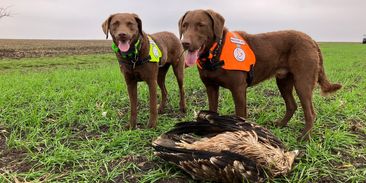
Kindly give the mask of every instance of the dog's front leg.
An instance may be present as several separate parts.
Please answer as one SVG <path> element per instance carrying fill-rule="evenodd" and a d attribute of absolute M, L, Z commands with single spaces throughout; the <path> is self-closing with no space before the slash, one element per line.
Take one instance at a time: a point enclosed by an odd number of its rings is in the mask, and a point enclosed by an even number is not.
<path fill-rule="evenodd" d="M 149 92 L 150 96 L 149 95 L 150 101 L 150 115 L 149 119 L 148 128 L 156 128 L 157 122 L 157 117 L 158 113 L 157 106 L 157 83 L 156 79 L 152 79 L 148 81 L 147 82 L 149 88 Z"/>
<path fill-rule="evenodd" d="M 128 88 L 128 92 L 130 100 L 130 120 L 129 125 L 126 126 L 130 129 L 134 129 L 136 128 L 137 120 L 137 82 L 136 80 L 132 80 L 126 79 L 126 81 Z"/>
<path fill-rule="evenodd" d="M 230 89 L 232 94 L 233 100 L 234 98 L 235 107 L 235 111 L 237 116 L 243 117 L 247 117 L 246 102 L 246 89 L 247 87 L 242 85 L 242 86 L 235 87 L 232 89 Z"/>
<path fill-rule="evenodd" d="M 209 110 L 213 112 L 217 112 L 218 108 L 219 89 L 219 87 L 218 85 L 208 84 L 210 83 L 205 83 L 207 95 L 208 95 L 209 109 Z"/>

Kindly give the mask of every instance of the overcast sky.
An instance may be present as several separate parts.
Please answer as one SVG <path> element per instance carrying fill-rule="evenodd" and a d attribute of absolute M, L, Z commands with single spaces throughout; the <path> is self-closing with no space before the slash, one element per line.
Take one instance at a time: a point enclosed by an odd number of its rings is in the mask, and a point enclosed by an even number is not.
<path fill-rule="evenodd" d="M 144 32 L 150 33 L 161 31 L 170 31 L 178 34 L 177 21 L 187 10 L 198 9 L 212 9 L 223 15 L 226 20 L 225 26 L 232 30 L 243 30 L 249 33 L 257 33 L 288 29 L 300 30 L 308 34 L 318 41 L 361 41 L 363 34 L 366 34 L 366 0 L 250 0 L 133 0 L 10 0 L 0 0 L 0 7 L 8 7 L 13 16 L 0 19 L 0 38 L 37 39 L 105 39 L 101 26 L 102 22 L 111 14 L 118 12 L 133 12 L 138 14 L 142 20 Z"/>

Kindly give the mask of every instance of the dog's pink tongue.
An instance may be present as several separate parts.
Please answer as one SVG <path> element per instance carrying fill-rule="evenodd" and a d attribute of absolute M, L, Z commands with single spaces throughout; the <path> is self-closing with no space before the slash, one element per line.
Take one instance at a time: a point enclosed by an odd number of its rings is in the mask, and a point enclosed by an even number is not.
<path fill-rule="evenodd" d="M 195 64 L 197 59 L 198 59 L 198 50 L 197 50 L 193 52 L 188 51 L 188 53 L 185 60 L 185 65 L 189 67 L 194 65 Z"/>
<path fill-rule="evenodd" d="M 130 46 L 129 41 L 127 41 L 123 43 L 122 41 L 119 41 L 118 45 L 118 49 L 119 48 L 121 52 L 127 52 L 129 50 Z"/>

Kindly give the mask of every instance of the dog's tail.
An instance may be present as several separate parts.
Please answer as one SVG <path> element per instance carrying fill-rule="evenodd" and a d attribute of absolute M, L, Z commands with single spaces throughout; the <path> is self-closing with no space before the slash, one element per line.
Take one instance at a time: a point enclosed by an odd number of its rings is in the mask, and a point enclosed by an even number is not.
<path fill-rule="evenodd" d="M 341 88 L 342 86 L 342 85 L 337 83 L 335 84 L 330 83 L 330 82 L 327 77 L 324 70 L 323 61 L 323 57 L 320 49 L 318 44 L 314 41 L 317 47 L 318 52 L 319 56 L 320 62 L 319 61 L 320 69 L 318 75 L 318 82 L 321 88 L 321 95 L 326 96 L 335 92 Z"/>

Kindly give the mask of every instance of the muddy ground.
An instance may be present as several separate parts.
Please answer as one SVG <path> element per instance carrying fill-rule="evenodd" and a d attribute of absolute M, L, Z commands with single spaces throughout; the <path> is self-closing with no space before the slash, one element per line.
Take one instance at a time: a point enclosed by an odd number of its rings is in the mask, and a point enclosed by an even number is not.
<path fill-rule="evenodd" d="M 11 39 L 0 39 L 0 59 L 13 58 L 19 59 L 22 58 L 32 58 L 48 56 L 73 55 L 98 54 L 96 53 L 111 53 L 111 40 L 33 40 Z"/>

